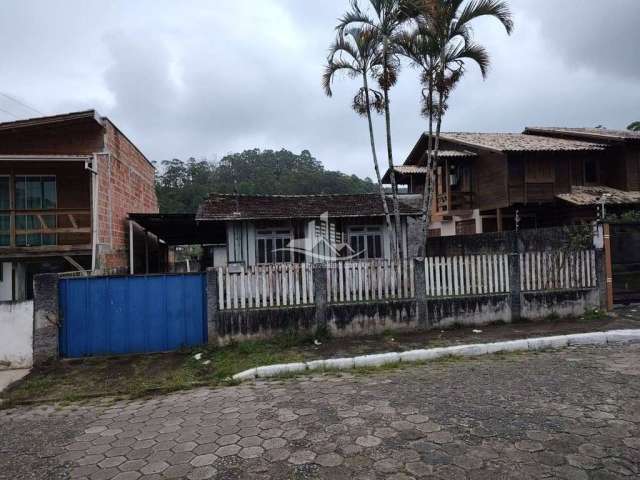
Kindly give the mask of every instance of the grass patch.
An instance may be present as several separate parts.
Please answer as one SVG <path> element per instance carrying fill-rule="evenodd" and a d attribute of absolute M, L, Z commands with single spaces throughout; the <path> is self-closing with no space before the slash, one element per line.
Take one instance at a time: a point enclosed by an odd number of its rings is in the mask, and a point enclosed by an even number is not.
<path fill-rule="evenodd" d="M 33 372 L 1 394 L 2 401 L 0 408 L 7 408 L 18 404 L 48 402 L 59 402 L 68 403 L 96 397 L 114 397 L 133 398 L 203 386 L 212 386 L 235 384 L 229 377 L 244 370 L 262 365 L 303 361 L 305 349 L 313 344 L 314 339 L 329 339 L 327 332 L 320 331 L 313 335 L 300 335 L 295 332 L 289 332 L 268 341 L 249 341 L 218 347 L 209 345 L 170 353 L 81 359 L 57 362 Z"/>

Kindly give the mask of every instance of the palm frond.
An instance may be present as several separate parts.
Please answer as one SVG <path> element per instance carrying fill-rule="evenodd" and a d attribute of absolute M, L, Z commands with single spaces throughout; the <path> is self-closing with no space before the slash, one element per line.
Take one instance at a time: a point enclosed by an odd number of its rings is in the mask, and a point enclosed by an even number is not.
<path fill-rule="evenodd" d="M 351 0 L 351 8 L 338 19 L 338 24 L 335 29 L 342 35 L 346 29 L 352 26 L 357 26 L 366 25 L 373 28 L 376 28 L 376 24 L 375 20 L 360 9 L 357 0 Z"/>
<path fill-rule="evenodd" d="M 496 18 L 504 27 L 508 34 L 511 34 L 514 26 L 512 15 L 508 5 L 504 0 L 472 0 L 466 4 L 455 23 L 454 31 L 458 34 L 457 32 L 463 29 L 474 19 L 484 16 L 490 16 Z"/>
<path fill-rule="evenodd" d="M 477 64 L 480 69 L 483 78 L 486 78 L 490 64 L 490 58 L 487 50 L 479 44 L 471 43 L 461 43 L 447 51 L 445 58 L 445 63 L 448 64 L 452 63 L 463 64 L 465 60 L 470 60 Z"/>
<path fill-rule="evenodd" d="M 331 87 L 334 77 L 340 72 L 344 72 L 348 77 L 353 78 L 357 77 L 360 73 L 354 66 L 353 64 L 343 60 L 336 60 L 330 62 L 325 66 L 321 81 L 323 90 L 327 96 L 331 97 L 333 93 Z"/>

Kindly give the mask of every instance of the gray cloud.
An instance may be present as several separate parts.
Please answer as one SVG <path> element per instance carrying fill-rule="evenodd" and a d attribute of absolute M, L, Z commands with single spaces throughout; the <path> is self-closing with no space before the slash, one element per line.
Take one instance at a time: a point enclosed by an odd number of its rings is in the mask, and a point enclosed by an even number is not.
<path fill-rule="evenodd" d="M 334 98 L 325 98 L 319 83 L 328 44 L 333 38 L 336 19 L 348 5 L 347 0 L 312 2 L 296 0 L 242 0 L 235 2 L 171 1 L 107 2 L 72 0 L 61 2 L 7 0 L 0 18 L 0 42 L 6 46 L 0 59 L 0 91 L 10 93 L 48 113 L 93 107 L 112 118 L 153 160 L 193 156 L 221 157 L 227 152 L 256 147 L 269 148 L 308 149 L 329 168 L 372 177 L 366 122 L 350 110 L 350 101 L 359 84 L 347 78 L 336 83 Z M 597 0 L 512 0 L 517 31 L 509 38 L 495 22 L 481 20 L 475 28 L 476 37 L 492 54 L 492 69 L 486 82 L 473 67 L 454 94 L 444 128 L 448 130 L 519 131 L 527 124 L 597 125 L 621 127 L 640 116 L 640 94 L 635 86 L 640 65 L 632 50 L 638 43 L 638 32 L 631 23 L 638 18 L 640 3 L 634 0 L 613 0 L 605 13 Z M 396 160 L 400 163 L 426 125 L 419 112 L 417 73 L 406 65 L 399 84 L 392 92 L 393 130 Z M 34 112 L 2 98 L 0 107 L 21 116 L 32 116 Z M 386 164 L 382 117 L 376 118 L 378 148 L 382 161 Z M 0 119 L 11 119 L 0 111 Z"/>

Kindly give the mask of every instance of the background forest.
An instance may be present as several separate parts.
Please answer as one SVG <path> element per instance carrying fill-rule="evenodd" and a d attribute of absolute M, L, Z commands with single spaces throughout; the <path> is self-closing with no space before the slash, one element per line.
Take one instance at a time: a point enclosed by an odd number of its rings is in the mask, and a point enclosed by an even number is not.
<path fill-rule="evenodd" d="M 186 161 L 176 159 L 162 161 L 158 169 L 156 180 L 156 189 L 161 213 L 194 213 L 202 200 L 210 193 L 271 194 L 363 193 L 377 192 L 377 186 L 368 178 L 364 179 L 336 171 L 325 170 L 321 162 L 314 158 L 308 150 L 303 150 L 299 155 L 284 149 L 278 151 L 253 149 L 227 155 L 218 162 L 191 158 Z"/>

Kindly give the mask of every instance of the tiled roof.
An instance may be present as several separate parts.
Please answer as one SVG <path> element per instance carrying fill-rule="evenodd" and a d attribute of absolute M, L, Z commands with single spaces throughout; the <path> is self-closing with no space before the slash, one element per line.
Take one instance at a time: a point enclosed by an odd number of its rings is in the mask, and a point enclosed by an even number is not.
<path fill-rule="evenodd" d="M 557 134 L 590 140 L 629 140 L 640 141 L 640 132 L 635 131 L 598 128 L 578 128 L 556 127 L 526 127 L 525 132 L 541 134 Z"/>
<path fill-rule="evenodd" d="M 441 135 L 442 139 L 468 146 L 476 147 L 505 152 L 534 151 L 593 151 L 605 149 L 607 147 L 601 144 L 583 141 L 549 137 L 517 133 L 474 133 L 448 132 Z"/>
<path fill-rule="evenodd" d="M 381 197 L 376 193 L 370 194 L 331 194 L 309 195 L 274 195 L 270 196 L 222 194 L 211 194 L 200 204 L 195 220 L 228 220 L 261 219 L 316 218 L 325 213 L 334 218 L 373 216 L 384 216 Z M 405 215 L 416 215 L 420 211 L 404 202 L 400 202 L 400 212 Z M 389 208 L 392 209 L 392 200 L 388 197 Z"/>
<path fill-rule="evenodd" d="M 556 194 L 557 198 L 575 205 L 594 205 L 600 203 L 603 197 L 606 204 L 635 204 L 640 203 L 640 192 L 636 191 L 625 191 L 605 186 L 573 186 L 570 193 Z"/>
<path fill-rule="evenodd" d="M 427 174 L 427 166 L 405 165 L 399 165 L 394 167 L 394 171 L 401 174 L 418 174 L 416 173 Z"/>

